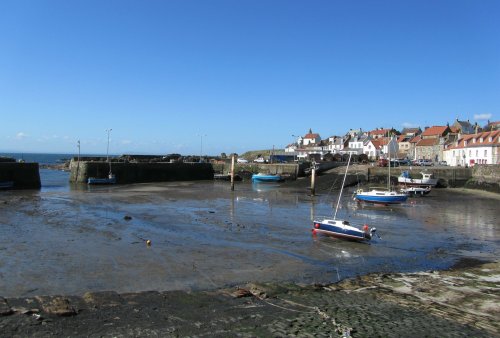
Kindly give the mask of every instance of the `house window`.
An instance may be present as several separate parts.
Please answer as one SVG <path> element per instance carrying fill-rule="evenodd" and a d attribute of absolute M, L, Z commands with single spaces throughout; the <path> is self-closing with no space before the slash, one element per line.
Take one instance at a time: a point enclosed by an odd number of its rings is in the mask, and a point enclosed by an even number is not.
<path fill-rule="evenodd" d="M 476 150 L 476 157 L 478 157 L 478 150 Z"/>
<path fill-rule="evenodd" d="M 480 141 L 480 143 L 483 143 L 483 138 L 481 136 Z"/>
<path fill-rule="evenodd" d="M 472 155 L 472 151 L 470 149 L 469 151 L 469 157 L 473 156 Z"/>
<path fill-rule="evenodd" d="M 473 143 L 476 143 L 476 138 L 473 138 Z"/>
<path fill-rule="evenodd" d="M 484 150 L 484 156 L 486 159 L 487 155 L 487 150 Z"/>
<path fill-rule="evenodd" d="M 464 140 L 464 146 L 467 146 L 467 142 L 468 141 Z"/>

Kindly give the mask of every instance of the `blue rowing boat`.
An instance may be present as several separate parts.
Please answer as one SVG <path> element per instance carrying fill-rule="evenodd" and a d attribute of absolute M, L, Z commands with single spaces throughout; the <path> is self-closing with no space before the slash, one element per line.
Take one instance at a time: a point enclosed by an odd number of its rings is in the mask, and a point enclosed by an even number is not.
<path fill-rule="evenodd" d="M 0 181 L 0 189 L 8 189 L 13 187 L 14 186 L 14 182 L 12 181 Z"/>
<path fill-rule="evenodd" d="M 98 184 L 115 184 L 116 182 L 116 176 L 112 174 L 111 174 L 106 178 L 98 178 L 90 177 L 87 182 L 89 185 Z"/>
<path fill-rule="evenodd" d="M 267 174 L 260 173 L 256 174 L 253 174 L 252 177 L 252 182 L 279 182 L 283 180 L 283 179 L 280 175 L 276 174 Z"/>

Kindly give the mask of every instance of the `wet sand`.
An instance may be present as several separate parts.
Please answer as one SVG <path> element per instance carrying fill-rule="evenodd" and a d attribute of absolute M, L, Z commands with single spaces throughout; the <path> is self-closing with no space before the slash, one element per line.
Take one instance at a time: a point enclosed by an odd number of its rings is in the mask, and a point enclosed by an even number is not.
<path fill-rule="evenodd" d="M 284 283 L 292 283 L 281 292 L 288 294 L 298 288 L 306 305 L 311 306 L 323 298 L 316 288 L 296 285 L 325 285 L 352 277 L 374 273 L 381 277 L 389 273 L 412 272 L 446 269 L 465 259 L 496 262 L 498 255 L 498 200 L 489 196 L 447 189 L 434 190 L 428 197 L 413 199 L 404 206 L 385 208 L 363 207 L 352 201 L 352 191 L 347 190 L 341 204 L 340 216 L 360 224 L 367 223 L 377 227 L 382 238 L 367 245 L 311 236 L 311 219 L 318 215 L 331 215 L 337 192 L 325 192 L 310 197 L 302 188 L 283 185 L 264 185 L 238 184 L 232 193 L 228 184 L 219 182 L 177 183 L 147 184 L 33 192 L 8 192 L 0 195 L 0 288 L 6 308 L 12 309 L 13 299 L 33 299 L 41 314 L 53 321 L 41 321 L 15 310 L 1 320 L 2 327 L 27 330 L 32 320 L 58 335 L 73 335 L 69 330 L 75 325 L 75 335 L 85 335 L 85 324 L 99 317 L 110 325 L 109 330 L 96 326 L 88 331 L 90 335 L 115 335 L 216 335 L 220 328 L 222 336 L 235 329 L 243 335 L 248 325 L 258 326 L 263 321 L 271 320 L 267 331 L 248 331 L 250 336 L 288 336 L 293 331 L 272 331 L 280 322 L 267 317 L 277 309 L 254 295 L 241 298 L 228 297 L 225 289 L 252 282 L 269 283 L 266 287 L 274 288 Z M 76 320 L 44 313 L 42 304 L 52 298 L 32 298 L 46 295 L 74 295 Z M 337 305 L 326 303 L 326 308 L 338 306 L 336 314 L 347 304 L 352 304 L 352 311 L 359 307 L 366 316 L 377 303 L 377 295 L 348 297 Z M 113 308 L 114 301 L 98 296 L 103 306 L 91 307 L 92 300 L 80 298 L 89 292 L 97 293 L 111 290 L 121 306 Z M 310 314 L 289 327 L 300 331 L 308 321 L 316 326 L 317 314 Z M 193 307 L 205 309 L 191 314 L 188 321 L 176 321 L 176 311 L 193 313 Z M 119 329 L 112 325 L 114 310 L 132 314 L 116 316 L 124 319 Z M 215 313 L 215 324 L 205 314 L 213 302 Z M 399 317 L 385 316 L 381 322 L 397 323 Z M 251 309 L 249 317 L 233 315 L 237 308 L 244 312 Z M 407 327 L 416 324 L 408 320 L 418 314 L 404 314 Z M 201 323 L 197 330 L 186 325 L 196 319 Z M 172 325 L 160 324 L 155 312 Z M 126 319 L 135 316 L 138 321 L 128 326 Z M 149 325 L 143 314 L 148 314 L 154 323 Z M 393 335 L 388 331 L 377 331 L 382 336 Z M 148 306 L 157 295 L 159 304 Z M 180 289 L 191 293 L 166 292 Z M 152 293 L 135 294 L 147 290 L 156 290 Z M 343 325 L 351 325 L 351 319 L 346 319 Z M 427 313 L 420 313 L 425 323 Z M 494 289 L 490 294 L 499 297 Z"/>

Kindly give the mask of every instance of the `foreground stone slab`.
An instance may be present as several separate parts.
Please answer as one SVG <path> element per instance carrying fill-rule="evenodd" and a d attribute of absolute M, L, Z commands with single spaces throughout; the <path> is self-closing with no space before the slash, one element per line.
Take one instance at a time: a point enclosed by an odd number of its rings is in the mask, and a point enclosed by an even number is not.
<path fill-rule="evenodd" d="M 41 313 L 16 312 L 0 317 L 0 336 L 10 337 L 15 336 L 107 336 L 166 337 L 191 336 L 290 337 L 294 336 L 319 337 L 500 337 L 499 313 L 500 263 L 494 262 L 451 271 L 410 273 L 402 274 L 374 274 L 329 285 L 302 285 L 282 283 L 253 283 L 228 289 L 198 292 L 150 292 L 119 294 L 113 292 L 89 293 L 82 297 L 36 297 L 42 309 Z M 15 304 L 17 299 L 0 299 L 0 307 L 7 309 L 10 303 Z M 78 302 L 89 305 L 80 311 L 72 312 Z"/>

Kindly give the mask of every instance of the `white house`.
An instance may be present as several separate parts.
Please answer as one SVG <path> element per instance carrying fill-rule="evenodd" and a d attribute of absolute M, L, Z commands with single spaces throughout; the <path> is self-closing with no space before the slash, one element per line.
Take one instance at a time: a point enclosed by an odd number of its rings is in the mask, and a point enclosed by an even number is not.
<path fill-rule="evenodd" d="M 449 145 L 443 152 L 443 158 L 450 166 L 472 166 L 476 164 L 500 164 L 500 130 L 499 130 L 474 134 L 464 135 L 453 144 Z"/>
<path fill-rule="evenodd" d="M 370 138 L 365 141 L 363 148 L 363 153 L 367 155 L 370 160 L 374 160 L 378 158 L 380 156 L 381 150 L 381 144 L 380 140 L 376 140 Z"/>
<path fill-rule="evenodd" d="M 319 144 L 321 140 L 320 135 L 316 133 L 313 133 L 311 129 L 310 128 L 309 133 L 308 133 L 303 137 L 302 141 L 302 145 L 305 146 L 311 145 L 314 144 Z"/>
<path fill-rule="evenodd" d="M 349 139 L 349 135 L 347 138 L 336 136 L 332 136 L 328 138 L 328 151 L 333 154 L 337 154 L 341 152 L 344 148 L 344 146 L 345 142 Z"/>

